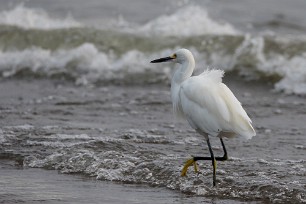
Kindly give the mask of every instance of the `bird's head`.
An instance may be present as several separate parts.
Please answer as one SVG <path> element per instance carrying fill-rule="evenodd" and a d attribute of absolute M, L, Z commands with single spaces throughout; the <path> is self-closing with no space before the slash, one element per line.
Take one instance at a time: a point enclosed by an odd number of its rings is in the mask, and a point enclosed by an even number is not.
<path fill-rule="evenodd" d="M 181 64 L 187 61 L 194 60 L 192 53 L 188 50 L 183 48 L 178 50 L 174 53 L 171 55 L 167 57 L 161 58 L 151 61 L 151 63 L 159 63 L 169 61 L 175 62 Z"/>

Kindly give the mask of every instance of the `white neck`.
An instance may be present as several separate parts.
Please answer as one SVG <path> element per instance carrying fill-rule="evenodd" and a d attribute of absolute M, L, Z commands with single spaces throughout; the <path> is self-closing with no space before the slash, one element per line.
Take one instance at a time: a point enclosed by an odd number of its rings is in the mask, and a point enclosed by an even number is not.
<path fill-rule="evenodd" d="M 172 83 L 180 84 L 192 75 L 195 66 L 195 62 L 193 57 L 190 57 L 190 58 L 182 63 L 180 67 L 176 70 L 172 79 Z"/>
<path fill-rule="evenodd" d="M 171 96 L 173 104 L 174 111 L 177 112 L 178 106 L 177 108 L 177 104 L 174 103 L 178 101 L 177 97 L 179 97 L 179 91 L 181 83 L 183 82 L 191 76 L 193 72 L 195 66 L 195 62 L 193 56 L 192 56 L 187 59 L 189 60 L 185 60 L 175 72 L 172 79 L 171 84 Z"/>

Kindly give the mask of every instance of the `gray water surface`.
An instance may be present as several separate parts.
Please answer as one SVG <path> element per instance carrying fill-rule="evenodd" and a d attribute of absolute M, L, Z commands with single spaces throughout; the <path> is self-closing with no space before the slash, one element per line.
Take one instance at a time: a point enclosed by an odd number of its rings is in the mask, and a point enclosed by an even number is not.
<path fill-rule="evenodd" d="M 124 19 L 130 23 L 143 24 L 162 15 L 168 15 L 174 13 L 179 8 L 190 5 L 197 5 L 205 8 L 213 19 L 223 22 L 227 22 L 233 25 L 241 31 L 256 33 L 273 31 L 278 34 L 304 34 L 306 29 L 306 2 L 302 0 L 261 0 L 257 1 L 249 0 L 234 0 L 230 1 L 222 0 L 217 1 L 207 0 L 190 0 L 180 1 L 168 0 L 164 1 L 160 0 L 155 1 L 145 0 L 129 0 L 128 4 L 120 0 L 89 0 L 85 1 L 79 0 L 68 0 L 64 1 L 58 0 L 47 1 L 35 0 L 2 0 L 0 3 L 0 10 L 6 10 L 12 8 L 21 3 L 30 8 L 41 8 L 54 17 L 64 17 L 70 15 L 79 21 L 89 25 L 100 26 L 108 21 L 120 18 Z"/>
<path fill-rule="evenodd" d="M 149 204 L 188 203 L 216 203 L 220 204 L 225 203 L 241 203 L 237 201 L 221 200 L 213 198 L 193 197 L 163 188 L 155 187 L 151 187 L 146 185 L 136 184 L 124 184 L 117 182 L 100 181 L 79 175 L 68 175 L 60 174 L 54 170 L 32 169 L 24 168 L 9 160 L 0 160 L 0 184 L 1 188 L 0 197 L 0 203 L 23 203 L 30 204 L 41 203 L 48 204 L 54 203 L 63 204 L 61 203 L 82 204 L 86 203 L 91 204 L 120 204 L 124 203 L 135 204 Z"/>

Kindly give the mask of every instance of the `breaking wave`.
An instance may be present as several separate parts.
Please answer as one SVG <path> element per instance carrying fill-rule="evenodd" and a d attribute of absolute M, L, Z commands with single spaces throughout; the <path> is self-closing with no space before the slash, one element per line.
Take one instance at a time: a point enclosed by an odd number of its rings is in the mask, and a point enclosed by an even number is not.
<path fill-rule="evenodd" d="M 99 29 L 82 25 L 71 17 L 63 19 L 57 19 L 50 17 L 45 11 L 25 7 L 21 4 L 8 11 L 1 11 L 0 16 L 0 73 L 2 77 L 27 76 L 58 78 L 73 80 L 77 84 L 122 83 L 152 83 L 167 82 L 171 76 L 171 71 L 173 67 L 169 64 L 156 65 L 152 66 L 149 62 L 155 58 L 168 55 L 180 47 L 191 49 L 196 59 L 198 72 L 208 67 L 212 67 L 236 72 L 248 79 L 257 79 L 264 80 L 274 83 L 276 90 L 285 92 L 289 94 L 306 94 L 306 63 L 305 59 L 306 51 L 306 38 L 302 36 L 291 37 L 271 36 L 255 36 L 240 33 L 232 25 L 213 21 L 204 9 L 194 5 L 182 8 L 173 14 L 156 18 L 143 25 L 129 27 L 127 23 L 124 29 Z M 192 18 L 186 18 L 191 14 Z"/>
<path fill-rule="evenodd" d="M 233 35 L 239 33 L 233 26 L 228 23 L 220 23 L 215 21 L 210 18 L 206 10 L 198 6 L 187 6 L 180 9 L 171 15 L 167 15 L 161 16 L 155 19 L 140 27 L 137 31 L 148 36 L 152 35 L 175 36 L 194 36 L 206 34 L 225 35 Z"/>
<path fill-rule="evenodd" d="M 72 16 L 67 16 L 67 17 L 63 19 L 59 19 L 51 17 L 50 17 L 48 13 L 41 9 L 28 8 L 23 5 L 25 4 L 19 4 L 12 9 L 10 10 L 0 12 L 0 24 L 7 25 L 12 25 L 28 29 L 56 29 L 63 28 L 78 27 L 82 25 L 79 22 L 75 21 Z"/>

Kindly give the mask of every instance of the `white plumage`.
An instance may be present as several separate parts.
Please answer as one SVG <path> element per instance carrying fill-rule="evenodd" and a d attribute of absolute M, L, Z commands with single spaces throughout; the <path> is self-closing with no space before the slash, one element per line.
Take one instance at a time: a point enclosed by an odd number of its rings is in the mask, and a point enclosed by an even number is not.
<path fill-rule="evenodd" d="M 237 134 L 245 137 L 249 139 L 256 134 L 251 124 L 251 121 L 240 103 L 227 86 L 223 82 L 222 84 L 223 71 L 219 70 L 206 70 L 205 72 L 198 76 L 191 77 L 187 79 L 178 86 L 180 86 L 178 94 L 177 101 L 173 101 L 178 108 L 175 109 L 179 114 L 184 116 L 193 128 L 212 136 L 218 136 L 220 132 L 223 133 L 229 133 L 229 135 Z"/>
<path fill-rule="evenodd" d="M 195 170 L 197 171 L 196 161 L 201 160 L 211 160 L 213 167 L 213 184 L 216 185 L 216 161 L 222 161 L 227 160 L 227 152 L 222 137 L 232 137 L 236 135 L 240 135 L 248 139 L 249 139 L 256 135 L 255 131 L 251 124 L 251 120 L 241 105 L 241 104 L 231 91 L 222 81 L 224 71 L 218 70 L 207 70 L 197 76 L 191 76 L 193 72 L 195 65 L 194 57 L 190 51 L 186 49 L 180 49 L 171 56 L 151 61 L 151 63 L 157 63 L 167 61 L 172 61 L 180 64 L 180 66 L 174 73 L 171 83 L 171 95 L 174 113 L 179 117 L 184 117 L 196 131 L 205 137 L 210 151 L 211 157 L 194 157 L 187 161 L 182 171 L 182 176 L 185 176 L 189 166 L 194 165 Z M 224 152 L 224 157 L 215 157 L 212 150 L 209 140 L 209 136 L 219 136 Z"/>
<path fill-rule="evenodd" d="M 176 52 L 176 61 L 182 65 L 174 74 L 171 85 L 171 93 L 174 113 L 179 117 L 184 117 L 194 129 L 195 129 L 201 134 L 216 136 L 230 137 L 236 135 L 241 135 L 248 139 L 249 139 L 256 134 L 251 124 L 251 120 L 237 99 L 231 91 L 222 81 L 224 71 L 220 70 L 205 70 L 201 75 L 190 77 L 194 69 L 194 59 L 190 51 L 182 49 Z"/>

